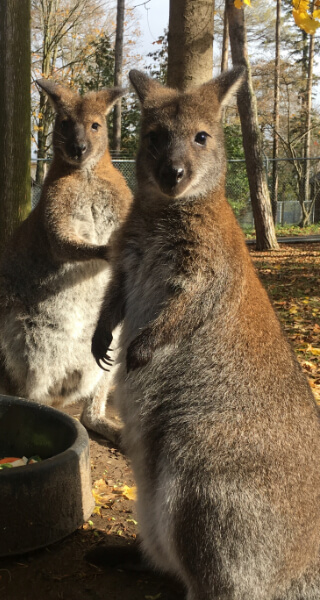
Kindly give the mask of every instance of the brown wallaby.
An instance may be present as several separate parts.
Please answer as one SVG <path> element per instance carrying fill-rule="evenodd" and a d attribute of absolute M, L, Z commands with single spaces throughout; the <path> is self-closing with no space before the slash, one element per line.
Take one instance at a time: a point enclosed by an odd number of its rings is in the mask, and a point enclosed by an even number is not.
<path fill-rule="evenodd" d="M 122 321 L 116 400 L 124 423 L 123 440 L 134 470 L 138 491 L 137 511 L 144 551 L 157 567 L 177 575 L 187 587 L 187 600 L 320 600 L 320 430 L 319 411 L 309 387 L 252 264 L 243 236 L 224 194 L 226 168 L 220 110 L 245 76 L 239 68 L 185 93 L 166 88 L 135 69 L 129 76 L 142 104 L 141 140 L 137 160 L 138 189 L 131 209 L 116 241 L 113 272 L 91 347 L 99 364 L 106 362 L 113 329 Z"/>
<path fill-rule="evenodd" d="M 57 114 L 53 133 L 53 160 L 44 183 L 39 203 L 14 234 L 1 258 L 0 269 L 0 334 L 1 392 L 22 396 L 39 403 L 60 406 L 82 399 L 87 400 L 82 417 L 84 424 L 115 441 L 121 426 L 105 417 L 106 398 L 110 382 L 110 373 L 102 377 L 91 353 L 91 341 L 104 292 L 110 276 L 110 268 L 108 262 L 110 237 L 125 217 L 131 200 L 131 194 L 122 176 L 112 165 L 108 148 L 106 116 L 116 100 L 124 94 L 124 90 L 117 88 L 88 93 L 82 97 L 70 89 L 49 80 L 39 80 L 38 84 L 48 95 Z"/>

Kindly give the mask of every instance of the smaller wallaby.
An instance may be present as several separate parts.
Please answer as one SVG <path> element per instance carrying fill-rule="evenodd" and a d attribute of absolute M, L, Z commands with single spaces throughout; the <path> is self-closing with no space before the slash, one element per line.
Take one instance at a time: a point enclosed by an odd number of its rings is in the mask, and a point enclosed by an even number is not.
<path fill-rule="evenodd" d="M 185 93 L 164 87 L 137 70 L 130 71 L 130 78 L 142 104 L 141 140 L 137 160 L 138 185 L 133 204 L 113 246 L 115 250 L 113 272 L 92 343 L 93 354 L 102 366 L 106 363 L 113 330 L 122 321 L 115 399 L 124 423 L 123 440 L 134 471 L 138 492 L 137 510 L 144 551 L 157 567 L 177 575 L 186 586 L 188 600 L 320 600 L 320 415 L 309 386 L 254 269 L 243 236 L 224 194 L 226 165 L 220 111 L 246 75 L 240 67 Z"/>
<path fill-rule="evenodd" d="M 124 94 L 124 89 L 114 88 L 79 95 L 70 89 L 50 80 L 41 80 L 36 83 L 46 92 L 56 112 L 53 134 L 53 159 L 44 183 L 39 203 L 15 232 L 1 258 L 0 268 L 0 382 L 2 393 L 18 395 L 39 403 L 60 406 L 82 399 L 86 401 L 81 421 L 86 425 L 116 442 L 121 425 L 105 416 L 106 401 L 112 373 L 102 375 L 91 354 L 91 340 L 104 292 L 110 276 L 109 257 L 109 243 L 113 233 L 123 220 L 131 202 L 131 193 L 122 175 L 113 167 L 108 149 L 106 116 L 115 102 Z"/>

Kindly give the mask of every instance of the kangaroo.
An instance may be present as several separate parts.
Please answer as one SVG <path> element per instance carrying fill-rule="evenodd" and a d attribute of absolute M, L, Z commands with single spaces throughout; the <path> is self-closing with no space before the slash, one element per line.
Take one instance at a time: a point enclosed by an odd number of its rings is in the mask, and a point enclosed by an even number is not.
<path fill-rule="evenodd" d="M 221 110 L 246 76 L 239 67 L 185 93 L 164 87 L 135 69 L 129 75 L 142 105 L 141 141 L 137 159 L 138 186 L 133 204 L 114 244 L 113 271 L 92 342 L 92 351 L 100 366 L 105 367 L 114 328 L 122 322 L 116 399 L 124 424 L 123 441 L 132 464 L 138 490 L 137 510 L 144 552 L 156 567 L 177 576 L 185 584 L 188 600 L 320 600 L 320 430 L 319 411 L 310 389 L 253 266 L 243 236 L 224 194 L 226 164 L 220 118 Z"/>
<path fill-rule="evenodd" d="M 131 194 L 122 176 L 113 166 L 109 155 L 106 116 L 116 100 L 124 94 L 124 90 L 117 88 L 88 93 L 82 97 L 70 89 L 50 80 L 41 80 L 36 83 L 46 92 L 56 112 L 53 139 L 54 156 L 44 183 L 39 203 L 15 232 L 1 258 L 0 267 L 0 338 L 1 392 L 22 396 L 39 403 L 57 406 L 67 405 L 80 399 L 86 399 L 81 420 L 86 426 L 104 435 L 113 441 L 117 441 L 120 425 L 105 417 L 106 399 L 111 381 L 111 374 L 102 375 L 91 353 L 91 340 L 106 286 L 110 277 L 109 246 L 113 233 L 125 217 L 131 201 Z"/>

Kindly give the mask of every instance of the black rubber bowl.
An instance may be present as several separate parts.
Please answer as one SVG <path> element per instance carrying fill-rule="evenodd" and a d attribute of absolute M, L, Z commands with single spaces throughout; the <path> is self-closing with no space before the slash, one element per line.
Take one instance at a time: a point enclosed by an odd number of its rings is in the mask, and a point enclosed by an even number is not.
<path fill-rule="evenodd" d="M 76 420 L 57 410 L 18 398 L 0 395 L 0 458 L 12 456 L 18 457 L 39 455 L 43 461 L 34 464 L 6 469 L 0 471 L 0 556 L 19 554 L 46 546 L 63 538 L 78 528 L 91 515 L 94 505 L 91 489 L 91 479 L 88 435 L 84 427 Z"/>

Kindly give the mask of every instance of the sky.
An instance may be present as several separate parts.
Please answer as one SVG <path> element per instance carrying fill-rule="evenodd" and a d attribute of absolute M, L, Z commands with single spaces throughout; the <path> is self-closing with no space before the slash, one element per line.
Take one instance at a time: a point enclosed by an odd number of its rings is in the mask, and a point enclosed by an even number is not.
<path fill-rule="evenodd" d="M 168 25 L 169 15 L 169 0 L 150 0 L 146 2 L 143 0 L 134 0 L 133 5 L 139 10 L 141 31 L 142 33 L 140 45 L 141 45 L 141 53 L 145 56 L 150 52 L 154 51 L 155 49 L 152 43 L 158 39 L 163 34 L 164 30 Z"/>
<path fill-rule="evenodd" d="M 142 34 L 139 46 L 141 54 L 145 57 L 150 52 L 152 52 L 157 48 L 151 43 L 157 40 L 159 36 L 163 35 L 164 29 L 168 27 L 169 15 L 169 0 L 134 0 L 133 4 L 139 12 L 140 18 L 140 25 Z M 314 107 L 320 107 L 320 91 L 319 86 L 316 86 L 314 96 Z M 319 76 L 320 67 L 316 64 L 315 69 L 315 73 Z"/>

